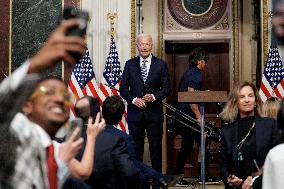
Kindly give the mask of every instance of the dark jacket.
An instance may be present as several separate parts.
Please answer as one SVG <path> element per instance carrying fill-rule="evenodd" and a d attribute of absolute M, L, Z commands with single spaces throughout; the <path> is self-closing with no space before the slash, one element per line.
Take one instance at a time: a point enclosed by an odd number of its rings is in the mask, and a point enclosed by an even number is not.
<path fill-rule="evenodd" d="M 133 137 L 122 131 L 114 127 L 109 129 L 112 130 L 114 134 L 123 137 L 127 144 L 127 150 L 136 167 L 137 167 L 141 175 L 142 173 L 146 178 L 151 179 L 158 179 L 162 177 L 163 175 L 159 172 L 155 171 L 153 168 L 148 166 L 142 162 L 137 160 L 136 157 L 134 143 Z"/>
<path fill-rule="evenodd" d="M 237 121 L 232 123 L 221 127 L 221 134 L 220 157 L 220 170 L 222 178 L 226 183 L 227 177 L 231 174 L 235 174 L 237 167 L 237 161 L 235 157 L 237 156 L 237 142 L 238 138 L 237 134 L 238 129 L 238 125 Z M 278 136 L 276 121 L 270 118 L 261 118 L 255 117 L 256 141 L 256 160 L 260 168 L 263 166 L 266 156 L 269 150 L 276 145 L 277 140 Z"/>
<path fill-rule="evenodd" d="M 97 137 L 95 146 L 94 163 L 93 171 L 90 177 L 85 183 L 81 181 L 72 178 L 68 179 L 63 188 L 74 189 L 85 189 L 89 189 L 93 188 L 98 189 L 131 189 L 136 187 L 139 183 L 139 172 L 132 160 L 129 154 L 127 149 L 127 145 L 126 141 L 124 137 L 116 133 L 112 125 L 107 125 L 104 131 Z M 85 126 L 82 130 L 82 136 L 84 139 L 84 143 L 81 151 L 78 157 L 79 161 L 81 159 L 85 148 L 86 142 L 86 130 Z"/>
<path fill-rule="evenodd" d="M 168 96 L 170 92 L 170 82 L 167 65 L 163 60 L 159 59 L 154 56 L 152 56 L 150 69 L 148 75 L 146 82 L 144 84 L 142 77 L 140 65 L 140 57 L 136 57 L 127 61 L 124 69 L 121 81 L 120 92 L 121 96 L 126 100 L 128 104 L 127 111 L 127 121 L 140 121 L 144 115 L 146 121 L 159 122 L 163 121 L 163 111 L 162 100 Z M 146 103 L 146 108 L 141 109 L 132 104 L 132 100 L 136 97 L 141 98 L 146 94 L 153 94 L 157 100 L 153 102 Z"/>

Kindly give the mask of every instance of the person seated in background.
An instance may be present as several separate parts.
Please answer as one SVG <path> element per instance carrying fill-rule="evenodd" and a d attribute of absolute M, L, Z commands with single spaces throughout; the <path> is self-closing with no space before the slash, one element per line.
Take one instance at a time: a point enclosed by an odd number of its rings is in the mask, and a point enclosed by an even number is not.
<path fill-rule="evenodd" d="M 132 137 L 126 133 L 123 132 L 116 128 L 117 124 L 122 118 L 124 110 L 124 104 L 122 100 L 119 96 L 113 96 L 106 99 L 103 104 L 103 108 L 102 112 L 104 117 L 106 118 L 106 122 L 109 126 L 108 127 L 108 131 L 114 133 L 112 134 L 123 138 L 126 142 L 127 147 L 127 151 L 131 159 L 136 167 L 138 168 L 139 172 L 140 187 L 138 188 L 145 189 L 150 188 L 150 179 L 153 179 L 159 182 L 161 187 L 166 188 L 170 185 L 173 185 L 182 176 L 176 175 L 174 176 L 164 175 L 156 171 L 150 167 L 141 162 L 136 159 L 134 145 L 134 141 Z M 86 122 L 89 116 L 96 114 L 93 112 L 99 112 L 100 110 L 99 103 L 99 99 L 89 96 L 85 96 L 80 99 L 76 102 L 74 110 L 77 116 L 81 118 Z M 79 186 L 77 182 L 72 182 L 73 186 L 75 185 Z M 66 189 L 69 187 L 65 187 Z M 97 162 L 94 163 L 97 164 Z"/>
<path fill-rule="evenodd" d="M 268 117 L 272 118 L 277 119 L 277 114 L 279 110 L 280 106 L 280 102 L 281 100 L 279 98 L 275 97 L 271 97 L 269 98 L 263 103 L 262 108 L 263 111 L 262 116 L 264 117 Z"/>
<path fill-rule="evenodd" d="M 284 176 L 284 170 L 282 165 L 284 165 L 284 156 L 283 158 L 284 150 L 284 102 L 282 99 L 281 103 L 277 118 L 278 127 L 280 132 L 280 136 L 279 138 L 278 145 L 271 149 L 267 155 L 263 168 L 263 174 L 262 189 L 282 189 L 284 185 L 283 174 Z"/>
<path fill-rule="evenodd" d="M 263 166 L 265 158 L 268 152 L 276 143 L 278 135 L 277 125 L 275 120 L 271 118 L 261 117 L 261 101 L 256 88 L 254 84 L 244 81 L 235 86 L 230 93 L 228 100 L 223 110 L 220 114 L 220 118 L 228 123 L 221 126 L 221 144 L 219 149 L 220 151 L 220 170 L 222 178 L 225 184 L 225 189 L 236 188 L 251 188 L 253 177 L 259 174 L 258 170 Z"/>
<path fill-rule="evenodd" d="M 86 183 L 79 182 L 78 180 L 70 179 L 65 183 L 64 188 L 93 188 L 100 189 L 113 188 L 111 189 L 135 188 L 139 186 L 139 176 L 138 178 L 139 171 L 132 160 L 127 150 L 127 143 L 124 137 L 117 134 L 114 127 L 121 119 L 124 112 L 124 104 L 122 105 L 112 102 L 113 97 L 109 97 L 103 102 L 102 111 L 102 115 L 106 122 L 106 128 L 96 140 L 95 153 L 100 155 L 94 157 L 95 160 L 91 176 L 86 181 Z M 87 119 L 100 111 L 98 99 L 89 96 L 85 96 L 77 101 L 74 109 L 77 116 L 82 118 L 84 123 L 86 123 Z M 77 159 L 81 159 L 81 154 L 79 154 Z M 82 137 L 85 138 L 84 131 Z M 83 130 L 87 128 L 84 126 Z M 85 144 L 83 144 L 83 150 Z"/>
<path fill-rule="evenodd" d="M 56 132 L 69 118 L 70 100 L 66 84 L 60 79 L 50 78 L 39 81 L 33 94 L 23 106 L 23 113 L 18 113 L 14 118 L 10 124 L 10 131 L 16 138 L 17 142 L 15 163 L 12 176 L 5 188 L 31 188 L 52 189 L 61 188 L 61 184 L 69 173 L 69 168 L 73 174 L 79 178 L 87 172 L 82 171 L 81 163 L 74 159 L 81 147 L 83 140 L 81 139 L 75 140 L 76 136 L 80 130 L 76 129 L 69 139 L 64 144 L 60 145 L 53 144 L 52 140 Z M 61 23 L 51 35 L 42 48 L 30 59 L 29 59 L 9 77 L 2 82 L 0 88 L 0 93 L 9 90 L 16 90 L 25 76 L 29 74 L 40 73 L 45 70 L 53 67 L 63 60 L 70 66 L 74 65 L 76 61 L 72 56 L 72 52 L 83 56 L 86 50 L 86 45 L 83 38 L 74 36 L 65 36 L 68 29 L 79 26 L 80 22 L 74 18 Z M 101 129 L 97 129 L 98 123 L 90 125 L 90 132 L 92 140 L 90 144 L 94 145 L 95 139 Z"/>

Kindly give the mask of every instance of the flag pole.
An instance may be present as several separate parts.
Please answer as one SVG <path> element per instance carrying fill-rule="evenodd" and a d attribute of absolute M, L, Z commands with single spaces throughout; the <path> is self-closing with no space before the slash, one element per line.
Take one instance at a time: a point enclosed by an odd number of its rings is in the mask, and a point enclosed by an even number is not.
<path fill-rule="evenodd" d="M 117 13 L 109 13 L 108 12 L 107 17 L 110 21 L 111 27 L 111 36 L 114 37 L 115 35 L 114 23 L 115 19 L 119 18 L 118 17 Z"/>

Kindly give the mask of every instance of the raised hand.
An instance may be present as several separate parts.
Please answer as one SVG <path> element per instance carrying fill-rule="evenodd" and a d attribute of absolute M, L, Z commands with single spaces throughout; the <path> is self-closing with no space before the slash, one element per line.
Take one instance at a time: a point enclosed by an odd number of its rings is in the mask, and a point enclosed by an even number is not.
<path fill-rule="evenodd" d="M 78 19 L 71 19 L 62 22 L 55 30 L 50 36 L 47 41 L 43 46 L 38 52 L 37 54 L 30 59 L 29 73 L 37 73 L 49 68 L 53 67 L 54 65 L 63 61 L 73 66 L 76 62 L 75 60 L 71 55 L 71 53 L 76 53 L 84 56 L 86 49 L 86 43 L 82 37 L 74 36 L 66 36 L 66 32 L 71 28 L 79 25 Z"/>
<path fill-rule="evenodd" d="M 80 129 L 81 128 L 76 128 L 66 142 L 64 142 L 60 145 L 59 152 L 59 159 L 60 159 L 65 162 L 66 165 L 68 165 L 73 158 L 77 155 L 82 146 L 83 142 L 83 138 L 78 138 L 80 139 L 76 140 L 78 133 L 79 135 Z"/>

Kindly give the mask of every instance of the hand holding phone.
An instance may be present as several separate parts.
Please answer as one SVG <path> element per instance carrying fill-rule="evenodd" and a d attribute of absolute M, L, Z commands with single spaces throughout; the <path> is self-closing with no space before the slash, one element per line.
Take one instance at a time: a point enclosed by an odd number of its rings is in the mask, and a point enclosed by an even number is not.
<path fill-rule="evenodd" d="M 79 22 L 78 26 L 72 27 L 66 32 L 66 36 L 77 36 L 82 37 L 84 38 L 86 34 L 88 21 L 89 20 L 89 16 L 88 12 L 75 8 L 65 8 L 63 11 L 63 20 L 73 19 L 77 19 Z M 80 60 L 81 56 L 80 54 L 72 53 L 71 52 L 72 57 L 76 60 L 77 63 Z"/>
<path fill-rule="evenodd" d="M 94 139 L 105 129 L 106 123 L 105 125 L 105 121 L 102 117 L 101 119 L 101 114 L 99 111 L 96 116 L 95 121 L 93 121 L 92 117 L 89 118 L 88 123 L 87 132 L 87 136 Z M 88 139 L 89 141 L 89 138 Z"/>
<path fill-rule="evenodd" d="M 63 20 L 74 19 L 74 18 L 79 20 L 79 25 L 68 30 L 66 34 L 68 36 L 77 36 L 84 37 L 86 33 L 87 29 L 87 24 L 89 19 L 89 15 L 88 12 L 81 10 L 80 10 L 76 8 L 65 8 L 63 11 Z"/>

